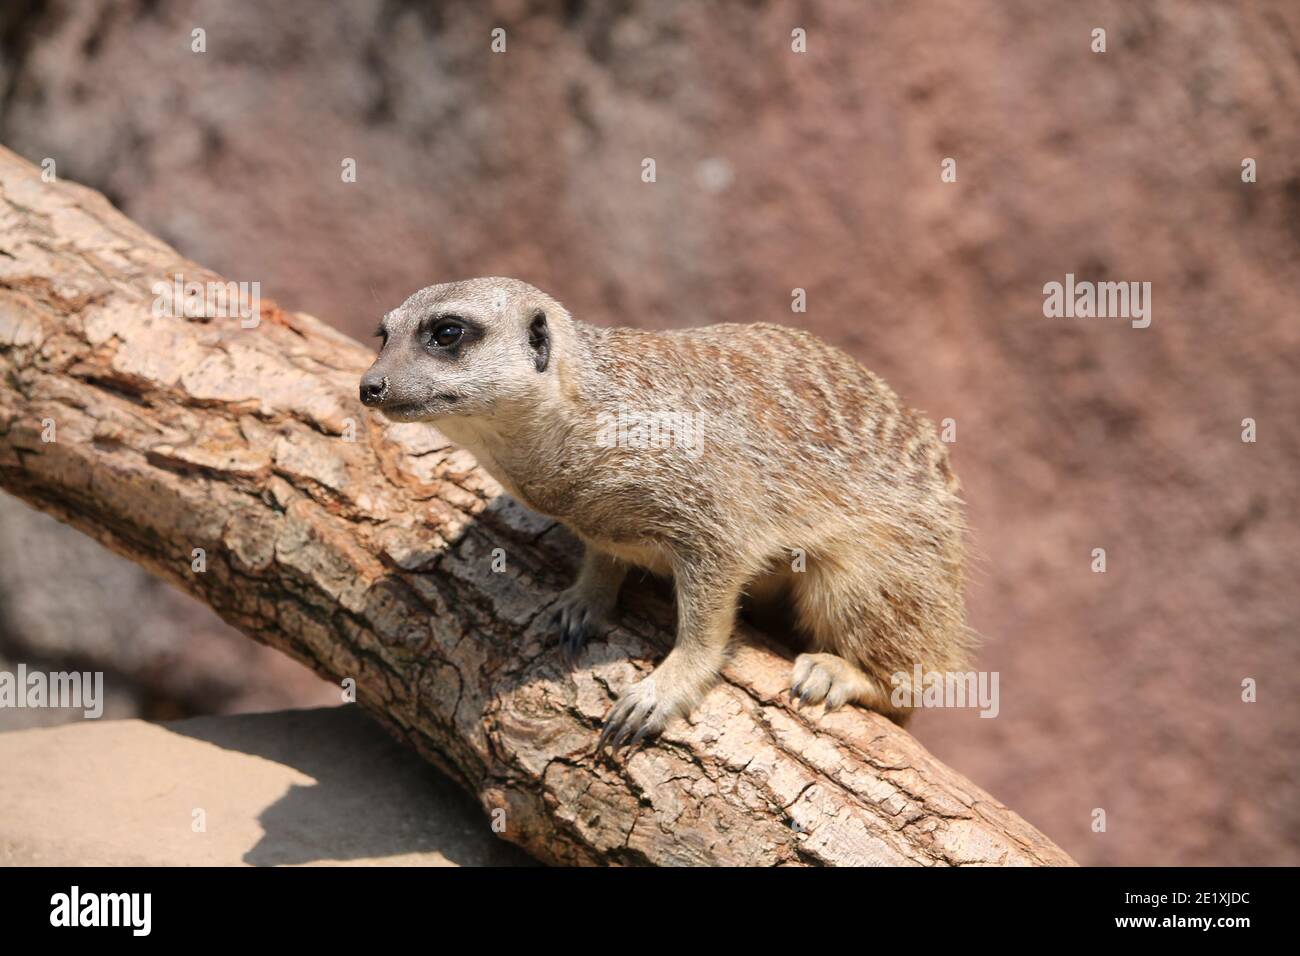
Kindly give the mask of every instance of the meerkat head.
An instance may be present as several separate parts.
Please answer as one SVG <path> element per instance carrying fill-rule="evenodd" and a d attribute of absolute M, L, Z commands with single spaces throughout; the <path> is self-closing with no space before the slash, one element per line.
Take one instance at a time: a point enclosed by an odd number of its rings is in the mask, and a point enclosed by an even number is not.
<path fill-rule="evenodd" d="M 554 347 L 571 320 L 561 305 L 540 291 L 521 281 L 495 276 L 424 287 L 383 317 L 376 334 L 383 340 L 377 357 L 360 382 L 361 401 L 396 421 L 429 421 L 452 416 L 490 416 L 524 403 L 537 403 L 556 388 Z"/>

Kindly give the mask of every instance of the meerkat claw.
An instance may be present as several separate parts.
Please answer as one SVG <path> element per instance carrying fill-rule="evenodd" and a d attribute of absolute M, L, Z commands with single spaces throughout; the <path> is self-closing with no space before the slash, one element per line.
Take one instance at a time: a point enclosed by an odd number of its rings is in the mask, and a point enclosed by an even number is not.
<path fill-rule="evenodd" d="M 636 718 L 636 703 L 626 698 L 617 703 L 607 718 L 596 748 L 598 753 L 608 750 L 617 751 L 628 734 L 640 726 Z"/>
<path fill-rule="evenodd" d="M 573 667 L 594 629 L 594 616 L 589 608 L 579 601 L 563 596 L 550 615 L 549 622 L 551 628 L 559 632 L 559 646 L 562 658 L 566 666 Z"/>
<path fill-rule="evenodd" d="M 617 751 L 626 744 L 631 747 L 659 733 L 666 723 L 666 711 L 657 699 L 653 681 L 647 678 L 636 685 L 617 701 L 607 718 L 596 748 L 597 754 L 605 750 Z"/>
<path fill-rule="evenodd" d="M 588 616 L 585 610 L 568 605 L 564 605 L 557 609 L 552 618 L 552 626 L 559 630 L 561 655 L 567 666 L 573 667 L 589 636 Z"/>
<path fill-rule="evenodd" d="M 624 717 L 615 711 L 608 717 L 596 745 L 596 753 L 599 754 L 611 748 L 612 744 L 616 750 L 615 741 L 620 730 Z"/>

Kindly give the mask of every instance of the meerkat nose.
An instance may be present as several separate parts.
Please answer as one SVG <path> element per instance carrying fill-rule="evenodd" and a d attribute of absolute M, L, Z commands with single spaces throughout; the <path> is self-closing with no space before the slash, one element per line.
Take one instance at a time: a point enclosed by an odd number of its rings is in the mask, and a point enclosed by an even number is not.
<path fill-rule="evenodd" d="M 377 378 L 366 376 L 362 379 L 360 386 L 360 400 L 367 406 L 376 406 L 383 402 L 389 392 L 389 381 L 387 377 Z"/>

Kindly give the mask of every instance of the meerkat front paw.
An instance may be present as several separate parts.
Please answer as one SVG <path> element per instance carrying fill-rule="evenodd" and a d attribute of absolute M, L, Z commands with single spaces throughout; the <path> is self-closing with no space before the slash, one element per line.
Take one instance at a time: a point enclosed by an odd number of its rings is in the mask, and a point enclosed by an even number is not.
<path fill-rule="evenodd" d="M 601 597 L 594 597 L 584 588 L 573 586 L 561 594 L 552 610 L 550 621 L 551 627 L 559 632 L 561 652 L 566 665 L 572 667 L 575 663 L 578 655 L 588 639 L 606 625 L 614 602 Z"/>
<path fill-rule="evenodd" d="M 643 740 L 658 735 L 671 718 L 689 709 L 689 698 L 665 691 L 657 685 L 653 674 L 633 686 L 617 701 L 607 717 L 596 750 L 597 754 L 608 747 L 616 751 L 625 744 L 633 748 Z"/>

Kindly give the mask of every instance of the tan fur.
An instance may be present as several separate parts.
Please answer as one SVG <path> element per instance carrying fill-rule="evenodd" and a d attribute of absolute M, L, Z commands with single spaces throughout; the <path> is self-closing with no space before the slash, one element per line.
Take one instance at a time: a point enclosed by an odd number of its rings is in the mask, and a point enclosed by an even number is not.
<path fill-rule="evenodd" d="M 891 676 L 898 672 L 962 670 L 971 644 L 963 609 L 963 526 L 958 484 L 931 423 L 901 404 L 890 387 L 847 355 L 800 330 L 765 324 L 725 325 L 660 332 L 590 326 L 575 320 L 553 299 L 521 281 L 493 278 L 429 287 L 386 316 L 390 339 L 368 376 L 392 380 L 398 418 L 430 421 L 468 451 L 521 502 L 566 524 L 587 543 L 587 556 L 576 584 L 559 598 L 554 614 L 572 644 L 607 620 L 628 564 L 672 573 L 678 597 L 677 645 L 655 672 L 616 703 L 605 730 L 615 744 L 656 733 L 675 715 L 687 713 L 717 679 L 741 595 L 788 594 L 813 650 L 796 661 L 793 688 L 806 700 L 834 706 L 854 701 L 899 717 L 890 703 Z M 664 447 L 602 447 L 602 426 L 621 411 L 698 414 L 704 437 L 698 454 L 676 442 Z M 488 334 L 453 360 L 431 365 L 421 352 L 394 344 L 428 314 L 469 315 L 485 325 Z M 549 364 L 541 373 L 533 367 L 526 328 L 542 312 L 551 338 Z M 426 396 L 446 389 L 465 391 L 450 407 Z M 806 570 L 792 570 L 798 552 L 806 555 Z"/>

